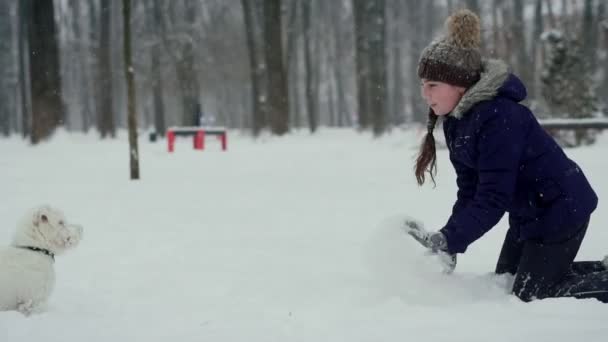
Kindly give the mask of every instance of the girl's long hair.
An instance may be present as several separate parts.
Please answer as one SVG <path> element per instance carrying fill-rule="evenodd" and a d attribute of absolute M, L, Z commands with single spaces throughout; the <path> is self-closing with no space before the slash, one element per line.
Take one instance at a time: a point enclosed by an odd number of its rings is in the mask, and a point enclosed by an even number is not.
<path fill-rule="evenodd" d="M 416 162 L 415 169 L 415 173 L 417 181 L 420 186 L 424 184 L 425 180 L 425 173 L 428 172 L 433 183 L 435 186 L 435 176 L 437 172 L 436 159 L 436 146 L 433 134 L 434 129 L 438 120 L 438 117 L 431 108 L 429 109 L 427 125 L 427 133 L 421 146 Z"/>

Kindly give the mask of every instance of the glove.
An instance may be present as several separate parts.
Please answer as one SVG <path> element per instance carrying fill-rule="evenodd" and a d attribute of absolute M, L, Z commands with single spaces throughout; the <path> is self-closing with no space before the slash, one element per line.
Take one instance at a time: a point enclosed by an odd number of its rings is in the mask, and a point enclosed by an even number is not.
<path fill-rule="evenodd" d="M 425 247 L 429 249 L 434 253 L 441 251 L 447 252 L 447 240 L 444 234 L 440 232 L 423 232 L 419 230 L 410 230 L 408 233 L 415 239 Z"/>
<path fill-rule="evenodd" d="M 406 219 L 405 225 L 407 233 L 410 235 L 425 247 L 432 250 L 435 253 L 439 251 L 447 251 L 447 240 L 444 234 L 440 232 L 429 232 L 425 230 L 421 222 L 411 219 Z"/>
<path fill-rule="evenodd" d="M 405 226 L 406 232 L 422 245 L 428 249 L 433 254 L 437 254 L 441 263 L 445 273 L 452 273 L 456 267 L 457 261 L 456 254 L 448 254 L 448 249 L 447 240 L 444 234 L 440 232 L 430 232 L 426 231 L 421 223 L 412 219 L 406 219 Z"/>

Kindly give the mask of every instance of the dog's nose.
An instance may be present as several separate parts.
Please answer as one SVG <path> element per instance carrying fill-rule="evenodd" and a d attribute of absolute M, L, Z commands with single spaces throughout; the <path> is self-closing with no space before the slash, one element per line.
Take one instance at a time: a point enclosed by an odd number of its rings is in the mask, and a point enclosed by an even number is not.
<path fill-rule="evenodd" d="M 81 238 L 83 233 L 83 228 L 81 225 L 75 224 L 69 224 L 67 227 L 71 232 Z"/>

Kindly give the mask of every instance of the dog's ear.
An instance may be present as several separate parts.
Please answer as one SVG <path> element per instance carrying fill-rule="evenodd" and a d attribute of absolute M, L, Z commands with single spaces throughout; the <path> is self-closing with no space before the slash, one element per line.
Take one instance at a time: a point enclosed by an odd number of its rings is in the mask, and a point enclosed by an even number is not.
<path fill-rule="evenodd" d="M 33 218 L 32 222 L 35 227 L 38 227 L 40 223 L 47 223 L 48 221 L 48 217 L 45 208 L 40 208 L 36 210 L 35 210 L 33 214 Z"/>

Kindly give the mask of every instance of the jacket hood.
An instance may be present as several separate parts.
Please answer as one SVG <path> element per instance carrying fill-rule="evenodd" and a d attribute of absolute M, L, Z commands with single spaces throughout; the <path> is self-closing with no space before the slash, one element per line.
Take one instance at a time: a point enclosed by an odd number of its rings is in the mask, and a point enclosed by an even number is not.
<path fill-rule="evenodd" d="M 508 67 L 504 62 L 494 59 L 483 60 L 483 70 L 481 74 L 480 79 L 477 83 L 467 90 L 452 112 L 452 116 L 459 119 L 476 104 L 482 101 L 488 100 L 498 96 L 506 97 L 516 102 L 522 101 L 527 95 L 526 89 L 522 82 L 514 75 L 509 73 Z"/>

